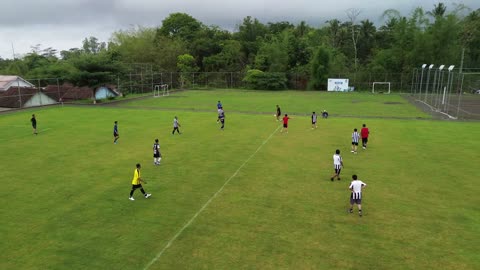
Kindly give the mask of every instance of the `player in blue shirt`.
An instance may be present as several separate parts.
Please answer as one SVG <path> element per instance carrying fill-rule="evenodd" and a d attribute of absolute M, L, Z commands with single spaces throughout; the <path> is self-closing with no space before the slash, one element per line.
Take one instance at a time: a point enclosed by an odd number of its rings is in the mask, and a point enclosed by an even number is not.
<path fill-rule="evenodd" d="M 114 123 L 113 135 L 114 137 L 114 144 L 116 144 L 118 139 L 119 139 L 118 126 L 118 124 L 116 120 Z"/>

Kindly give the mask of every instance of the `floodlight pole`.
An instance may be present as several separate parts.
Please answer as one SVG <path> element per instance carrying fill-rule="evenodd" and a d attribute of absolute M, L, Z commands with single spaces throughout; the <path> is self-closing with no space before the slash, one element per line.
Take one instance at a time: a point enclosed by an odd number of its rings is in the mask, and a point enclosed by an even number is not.
<path fill-rule="evenodd" d="M 419 94 L 421 97 L 421 93 L 423 81 L 423 77 L 424 71 L 427 66 L 427 64 L 423 64 L 422 67 L 421 76 L 420 85 Z"/>
<path fill-rule="evenodd" d="M 442 89 L 443 80 L 444 76 L 443 69 L 445 66 L 446 65 L 441 65 L 438 69 L 438 75 L 439 73 L 436 90 L 436 98 L 434 95 L 433 97 L 435 100 L 435 107 L 438 111 L 440 106 L 440 105 L 441 87 Z M 432 99 L 432 103 L 433 105 L 433 101 Z"/>
<path fill-rule="evenodd" d="M 442 101 L 442 103 L 444 106 L 444 112 L 448 113 L 447 110 L 447 105 L 449 103 L 445 101 L 447 97 L 447 101 L 448 101 L 449 90 L 450 92 L 451 90 L 451 85 L 453 81 L 453 77 L 452 79 L 453 74 L 451 71 L 453 70 L 454 66 L 455 65 L 451 65 L 448 69 L 448 76 L 447 85 L 444 89 Z"/>
<path fill-rule="evenodd" d="M 430 74 L 431 70 L 434 66 L 434 64 L 431 64 L 428 68 L 427 76 L 427 80 L 425 93 L 425 97 L 424 102 L 428 101 L 427 100 L 428 88 L 429 88 Z"/>

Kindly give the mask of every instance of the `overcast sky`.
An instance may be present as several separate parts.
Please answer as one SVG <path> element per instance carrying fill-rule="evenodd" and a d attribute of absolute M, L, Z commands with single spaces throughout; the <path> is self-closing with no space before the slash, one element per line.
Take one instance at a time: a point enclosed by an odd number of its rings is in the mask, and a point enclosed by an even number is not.
<path fill-rule="evenodd" d="M 183 12 L 188 14 L 207 25 L 216 25 L 229 30 L 234 30 L 244 17 L 249 16 L 257 18 L 263 23 L 270 22 L 286 21 L 297 23 L 303 20 L 312 26 L 318 27 L 328 20 L 334 18 L 342 20 L 346 19 L 345 11 L 350 8 L 356 8 L 362 11 L 360 19 L 369 19 L 378 24 L 382 23 L 380 17 L 384 10 L 391 8 L 399 10 L 402 14 L 407 16 L 416 7 L 420 6 L 429 11 L 439 0 L 278 0 L 141 0 L 8 0 L 1 3 L 0 24 L 0 58 L 12 58 L 12 44 L 16 55 L 22 55 L 31 51 L 31 46 L 41 43 L 41 48 L 51 47 L 59 51 L 81 46 L 82 41 L 85 37 L 94 36 L 101 41 L 108 41 L 112 33 L 117 30 L 130 28 L 134 25 L 149 26 L 158 26 L 165 17 L 172 13 Z M 456 1 L 444 0 L 448 7 L 452 9 L 452 3 L 462 3 L 473 9 L 480 8 L 480 0 L 462 0 Z"/>

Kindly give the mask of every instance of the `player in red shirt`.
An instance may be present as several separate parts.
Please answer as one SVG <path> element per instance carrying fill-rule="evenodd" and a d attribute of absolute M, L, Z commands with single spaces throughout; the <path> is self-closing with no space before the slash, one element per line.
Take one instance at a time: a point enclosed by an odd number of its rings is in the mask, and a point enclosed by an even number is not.
<path fill-rule="evenodd" d="M 363 126 L 361 130 L 361 134 L 362 142 L 363 149 L 366 149 L 368 141 L 369 131 L 369 130 L 364 123 Z"/>
<path fill-rule="evenodd" d="M 289 116 L 288 118 L 288 114 L 285 114 L 284 118 L 283 116 L 283 128 L 281 132 L 286 131 L 287 134 L 288 132 L 288 122 L 290 118 Z"/>

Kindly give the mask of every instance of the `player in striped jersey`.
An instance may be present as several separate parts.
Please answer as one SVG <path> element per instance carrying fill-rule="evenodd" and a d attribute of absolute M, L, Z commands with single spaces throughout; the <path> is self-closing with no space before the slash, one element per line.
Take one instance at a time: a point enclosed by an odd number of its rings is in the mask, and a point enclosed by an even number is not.
<path fill-rule="evenodd" d="M 352 175 L 352 181 L 349 187 L 351 191 L 350 202 L 350 206 L 351 204 L 349 211 L 351 213 L 353 213 L 353 204 L 357 204 L 358 209 L 360 218 L 362 215 L 362 209 L 361 205 L 362 197 L 362 189 L 366 187 L 366 183 L 362 182 L 361 180 L 357 180 L 357 175 Z"/>
<path fill-rule="evenodd" d="M 219 113 L 218 117 L 220 121 L 221 125 L 222 123 L 221 130 L 224 130 L 225 120 L 225 114 L 223 108 L 220 108 L 218 113 Z"/>
<path fill-rule="evenodd" d="M 179 122 L 177 116 L 174 117 L 173 125 L 173 129 L 172 134 L 173 136 L 176 130 L 178 134 L 181 134 L 180 130 L 179 132 L 179 127 L 181 127 L 180 123 Z"/>
<path fill-rule="evenodd" d="M 153 145 L 153 150 L 154 164 L 156 165 L 160 165 L 160 162 L 162 158 L 160 151 L 159 139 L 155 139 L 155 143 Z"/>
<path fill-rule="evenodd" d="M 336 178 L 339 180 L 341 180 L 339 175 L 343 166 L 343 161 L 341 156 L 340 155 L 340 151 L 338 148 L 333 156 L 334 166 L 335 174 L 331 177 L 331 181 L 334 181 L 334 178 L 338 177 Z"/>
<path fill-rule="evenodd" d="M 312 124 L 312 129 L 317 128 L 317 116 L 315 112 L 313 112 L 311 116 Z"/>
<path fill-rule="evenodd" d="M 351 152 L 355 154 L 357 154 L 357 150 L 360 137 L 360 134 L 358 133 L 356 128 L 355 128 L 353 133 L 352 134 L 352 148 Z"/>

